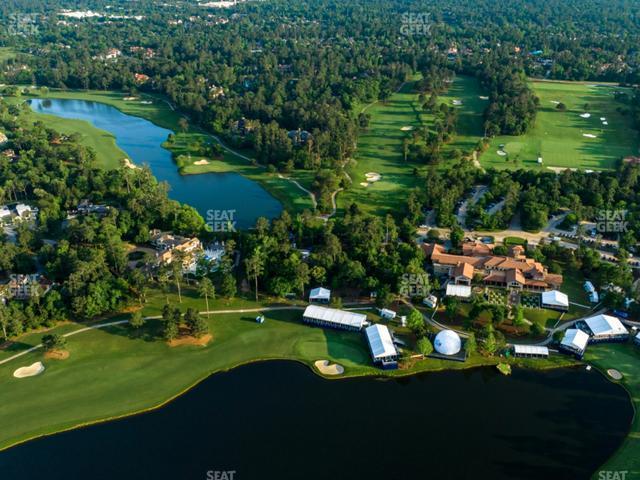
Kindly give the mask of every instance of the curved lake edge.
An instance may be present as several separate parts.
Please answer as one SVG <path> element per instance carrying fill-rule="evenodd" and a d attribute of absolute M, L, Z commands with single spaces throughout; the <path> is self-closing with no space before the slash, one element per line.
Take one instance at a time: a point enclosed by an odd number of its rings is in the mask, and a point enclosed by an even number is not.
<path fill-rule="evenodd" d="M 85 429 L 94 426 L 115 422 L 129 418 L 140 416 L 161 409 L 197 387 L 204 382 L 217 374 L 224 373 L 229 373 L 241 367 L 252 364 L 265 363 L 288 363 L 301 365 L 307 367 L 318 377 L 332 380 L 336 378 L 326 378 L 311 367 L 306 362 L 292 359 L 273 358 L 251 361 L 242 363 L 227 369 L 220 369 L 213 374 L 207 375 L 200 379 L 192 385 L 158 405 L 145 409 L 125 414 L 88 422 L 52 432 L 39 435 L 26 439 L 1 449 L 0 452 L 43 438 L 56 436 L 57 434 Z M 371 377 L 370 381 L 381 380 L 399 380 L 407 376 L 411 377 L 416 376 L 414 372 L 407 375 L 397 376 L 392 377 L 385 375 L 358 375 L 350 377 L 341 377 L 337 380 L 344 379 L 357 380 L 363 377 Z M 568 374 L 580 368 L 578 365 L 573 367 L 562 367 L 552 368 L 549 370 L 565 370 Z M 452 370 L 444 368 L 438 370 L 423 372 L 418 372 L 424 376 L 428 373 L 438 373 L 442 375 Z M 597 465 L 590 474 L 590 477 L 597 475 L 601 468 L 601 465 Z M 480 370 L 473 366 L 468 368 L 457 370 L 461 374 L 469 370 Z M 497 376 L 507 382 L 510 377 Z M 628 433 L 624 436 L 620 438 L 620 442 L 624 442 Z M 534 371 L 537 369 L 526 368 L 522 370 Z M 621 446 L 617 446 L 614 452 L 618 450 Z M 598 375 L 603 374 L 598 370 Z M 606 379 L 606 375 L 601 375 Z M 522 382 L 522 377 L 518 381 Z M 618 382 L 609 382 L 615 384 Z"/>
<path fill-rule="evenodd" d="M 464 372 L 483 369 L 494 370 L 496 364 L 472 365 L 454 369 L 443 367 L 427 370 L 413 371 L 415 370 L 398 371 L 394 374 L 387 374 L 383 371 L 375 373 L 347 373 L 337 376 L 328 376 L 321 373 L 311 364 L 303 360 L 294 358 L 273 357 L 256 359 L 240 362 L 227 368 L 216 369 L 198 378 L 192 383 L 183 389 L 157 404 L 144 408 L 114 416 L 98 418 L 66 427 L 35 435 L 5 446 L 0 447 L 0 453 L 42 438 L 52 437 L 62 433 L 89 428 L 93 426 L 117 421 L 146 414 L 163 408 L 191 391 L 207 380 L 219 374 L 230 373 L 239 368 L 256 364 L 283 362 L 292 363 L 304 366 L 308 371 L 321 379 L 331 381 L 345 381 L 363 379 L 368 379 L 372 381 L 391 381 L 432 374 L 444 374 L 448 372 Z M 622 388 L 626 395 L 627 403 L 631 404 L 633 414 L 629 422 L 628 429 L 614 453 L 618 451 L 632 432 L 633 419 L 637 413 L 631 393 L 622 382 L 614 381 L 600 369 L 594 366 L 598 375 L 611 384 Z M 524 370 L 542 372 L 554 370 L 564 370 L 570 373 L 584 367 L 584 362 L 569 366 L 543 365 L 538 367 L 524 366 L 518 366 Z M 610 456 L 605 462 L 609 462 Z"/>
<path fill-rule="evenodd" d="M 254 217 L 253 220 L 240 218 L 240 228 L 251 228 L 258 217 L 275 218 L 285 209 L 298 210 L 281 185 L 273 183 L 275 178 L 265 178 L 266 173 L 226 146 L 224 157 L 211 162 L 222 161 L 221 170 L 213 169 L 200 172 L 186 172 L 177 164 L 177 150 L 167 143 L 169 134 L 181 136 L 169 122 L 158 121 L 153 112 L 145 112 L 146 105 L 132 104 L 139 109 L 129 111 L 120 99 L 100 98 L 100 95 L 115 95 L 115 92 L 100 92 L 63 91 L 57 96 L 55 91 L 47 95 L 34 95 L 24 102 L 29 104 L 36 120 L 40 114 L 49 118 L 83 123 L 92 129 L 108 137 L 107 141 L 137 166 L 148 165 L 158 182 L 167 182 L 171 187 L 170 198 L 198 209 L 203 217 L 211 210 L 238 210 L 241 217 Z M 146 142 L 139 143 L 130 130 L 125 130 L 118 120 L 110 119 L 109 115 L 118 116 L 135 124 L 139 128 L 144 128 L 140 123 L 147 125 L 142 134 L 149 137 Z M 216 136 L 194 126 L 191 134 L 208 139 L 219 145 L 224 145 Z M 201 203 L 216 199 L 226 207 L 208 205 L 205 209 Z M 250 207 L 239 196 L 248 195 Z M 113 151 L 109 162 L 114 169 Z M 153 97 L 154 101 L 156 106 L 163 101 Z M 82 109 L 93 105 L 96 111 Z"/>

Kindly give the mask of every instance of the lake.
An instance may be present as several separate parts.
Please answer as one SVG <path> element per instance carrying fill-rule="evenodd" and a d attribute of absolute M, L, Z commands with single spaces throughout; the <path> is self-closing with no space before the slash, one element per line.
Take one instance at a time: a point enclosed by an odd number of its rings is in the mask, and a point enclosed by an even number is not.
<path fill-rule="evenodd" d="M 625 391 L 595 371 L 587 372 L 583 368 L 542 371 L 515 369 L 510 378 L 488 368 L 424 374 L 397 380 L 366 378 L 332 381 L 322 379 L 298 363 L 279 361 L 253 364 L 213 376 L 159 410 L 31 441 L 0 454 L 1 478 L 26 480 L 35 479 L 215 479 L 214 472 L 235 471 L 234 480 L 396 479 L 425 478 L 448 479 L 587 479 L 620 445 L 630 426 L 633 410 Z"/>
<path fill-rule="evenodd" d="M 65 99 L 32 99 L 29 104 L 35 112 L 88 121 L 97 128 L 111 133 L 116 139 L 117 145 L 137 164 L 148 164 L 156 178 L 170 184 L 170 198 L 194 206 L 207 221 L 213 219 L 206 213 L 233 211 L 238 228 L 248 228 L 254 225 L 257 218 L 261 216 L 272 218 L 278 216 L 282 209 L 281 204 L 257 183 L 235 173 L 215 173 L 195 175 L 181 175 L 169 151 L 161 147 L 171 131 L 160 127 L 144 119 L 125 114 L 112 106 L 92 101 Z"/>

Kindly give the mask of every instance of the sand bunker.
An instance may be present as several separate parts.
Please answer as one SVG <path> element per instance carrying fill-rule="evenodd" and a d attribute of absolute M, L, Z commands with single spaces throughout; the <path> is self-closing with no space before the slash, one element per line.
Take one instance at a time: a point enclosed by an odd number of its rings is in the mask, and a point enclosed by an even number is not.
<path fill-rule="evenodd" d="M 412 126 L 403 126 L 402 128 L 401 126 L 401 131 L 410 131 L 414 129 L 414 127 Z"/>
<path fill-rule="evenodd" d="M 369 172 L 365 174 L 365 175 L 367 182 L 371 183 L 379 181 L 381 179 L 381 175 L 379 173 L 373 172 Z"/>
<path fill-rule="evenodd" d="M 369 183 L 365 182 L 361 182 L 360 185 L 364 187 L 368 187 L 369 185 Z"/>
<path fill-rule="evenodd" d="M 151 101 L 140 101 L 140 104 L 149 105 L 153 104 L 153 102 Z"/>
<path fill-rule="evenodd" d="M 593 134 L 583 134 L 583 137 L 590 138 L 597 138 L 597 136 Z"/>
<path fill-rule="evenodd" d="M 552 100 L 551 99 L 550 103 L 557 105 L 561 103 L 558 101 Z"/>
<path fill-rule="evenodd" d="M 623 376 L 618 370 L 613 369 L 609 369 L 608 368 L 607 373 L 612 379 L 616 380 L 620 380 L 624 377 Z"/>
<path fill-rule="evenodd" d="M 479 99 L 484 100 L 489 100 L 489 97 L 487 96 L 479 96 Z"/>
<path fill-rule="evenodd" d="M 138 98 L 140 97 L 127 96 L 129 97 L 124 97 L 123 100 L 126 101 L 132 101 L 140 99 Z"/>
<path fill-rule="evenodd" d="M 462 100 L 453 100 L 452 103 L 454 106 L 459 106 L 463 105 L 463 104 Z"/>
<path fill-rule="evenodd" d="M 40 374 L 44 372 L 45 368 L 42 362 L 37 362 L 29 366 L 18 368 L 13 375 L 16 378 L 23 378 L 35 376 Z"/>
<path fill-rule="evenodd" d="M 606 126 L 608 125 L 608 122 L 607 121 L 603 121 L 602 124 Z"/>
<path fill-rule="evenodd" d="M 584 114 L 580 114 L 580 117 L 585 118 L 590 118 L 591 114 L 587 113 L 582 113 Z"/>
<path fill-rule="evenodd" d="M 506 156 L 507 154 L 508 153 L 502 150 L 498 150 L 496 153 L 500 156 Z"/>
<path fill-rule="evenodd" d="M 344 367 L 340 365 L 336 364 L 332 364 L 327 360 L 317 360 L 314 364 L 317 369 L 324 375 L 340 375 L 344 373 Z"/>
<path fill-rule="evenodd" d="M 202 160 L 201 160 L 194 162 L 194 165 L 208 165 L 209 163 L 209 161 L 204 159 Z"/>
<path fill-rule="evenodd" d="M 126 158 L 124 158 L 123 161 L 126 168 L 134 169 L 138 169 L 141 168 L 132 163 L 130 159 Z"/>
<path fill-rule="evenodd" d="M 606 117 L 600 117 L 601 122 L 602 121 L 606 121 Z"/>

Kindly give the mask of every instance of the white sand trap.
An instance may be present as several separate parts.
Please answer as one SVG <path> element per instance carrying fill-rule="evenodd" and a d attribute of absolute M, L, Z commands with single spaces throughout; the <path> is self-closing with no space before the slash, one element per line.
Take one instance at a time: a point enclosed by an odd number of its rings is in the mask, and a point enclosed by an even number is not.
<path fill-rule="evenodd" d="M 402 128 L 401 126 L 401 131 L 410 131 L 414 129 L 414 127 L 412 126 L 403 126 Z"/>
<path fill-rule="evenodd" d="M 607 121 L 603 121 L 602 124 L 606 126 L 608 125 L 608 122 Z"/>
<path fill-rule="evenodd" d="M 138 97 L 128 96 L 129 97 L 124 97 L 123 100 L 126 101 L 131 101 L 138 100 Z"/>
<path fill-rule="evenodd" d="M 552 100 L 551 99 L 550 103 L 557 105 L 561 103 L 558 101 Z"/>
<path fill-rule="evenodd" d="M 125 168 L 135 169 L 139 169 L 139 167 L 132 163 L 130 159 L 126 158 L 123 159 L 123 160 Z"/>
<path fill-rule="evenodd" d="M 367 182 L 361 182 L 360 185 L 364 187 L 368 187 L 369 185 L 369 183 Z"/>
<path fill-rule="evenodd" d="M 456 100 L 458 99 L 454 100 L 453 99 L 452 104 L 455 106 L 459 106 L 463 105 L 463 104 L 462 100 Z"/>
<path fill-rule="evenodd" d="M 344 373 L 344 367 L 338 364 L 332 364 L 327 360 L 317 360 L 314 364 L 317 369 L 323 374 L 328 375 L 340 375 Z"/>
<path fill-rule="evenodd" d="M 580 117 L 585 118 L 590 118 L 591 116 L 592 115 L 588 113 L 587 113 L 580 114 Z"/>
<path fill-rule="evenodd" d="M 153 102 L 151 101 L 140 101 L 140 104 L 149 105 L 153 104 Z"/>
<path fill-rule="evenodd" d="M 609 369 L 608 368 L 607 373 L 612 379 L 616 380 L 620 380 L 624 377 L 623 376 L 618 370 L 614 369 Z"/>
<path fill-rule="evenodd" d="M 507 156 L 507 152 L 506 152 L 502 150 L 498 150 L 496 153 L 500 156 Z"/>
<path fill-rule="evenodd" d="M 479 99 L 484 100 L 489 100 L 489 97 L 487 96 L 479 96 Z"/>
<path fill-rule="evenodd" d="M 381 175 L 379 173 L 373 172 L 369 172 L 365 174 L 366 180 L 371 183 L 379 181 L 381 179 Z"/>
<path fill-rule="evenodd" d="M 208 165 L 210 161 L 203 159 L 195 162 L 194 161 L 194 165 Z"/>
<path fill-rule="evenodd" d="M 38 362 L 26 367 L 22 367 L 15 370 L 13 376 L 16 378 L 23 378 L 35 376 L 40 374 L 44 372 L 45 368 L 42 362 Z"/>
<path fill-rule="evenodd" d="M 606 117 L 600 117 L 601 122 L 602 121 L 606 121 Z"/>
<path fill-rule="evenodd" d="M 593 134 L 583 134 L 583 137 L 590 138 L 597 138 L 597 136 Z"/>

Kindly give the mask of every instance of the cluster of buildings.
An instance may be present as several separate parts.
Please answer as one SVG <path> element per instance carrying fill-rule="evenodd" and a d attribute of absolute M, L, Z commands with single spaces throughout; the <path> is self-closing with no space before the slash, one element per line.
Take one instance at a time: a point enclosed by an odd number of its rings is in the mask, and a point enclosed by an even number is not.
<path fill-rule="evenodd" d="M 396 369 L 399 354 L 391 332 L 386 325 L 378 324 L 370 325 L 365 314 L 313 305 L 308 305 L 303 314 L 303 322 L 325 328 L 331 328 L 356 332 L 363 331 L 369 347 L 373 362 L 385 369 Z"/>
<path fill-rule="evenodd" d="M 30 221 L 35 219 L 38 209 L 28 205 L 20 203 L 10 206 L 0 204 L 0 225 L 5 226 L 13 225 L 17 221 Z"/>
<path fill-rule="evenodd" d="M 559 288 L 563 281 L 562 275 L 549 273 L 546 267 L 536 260 L 526 257 L 524 247 L 518 245 L 510 247 L 507 255 L 493 255 L 494 245 L 486 244 L 479 242 L 468 242 L 462 245 L 462 255 L 447 253 L 442 245 L 436 244 L 424 244 L 423 248 L 427 256 L 431 260 L 435 274 L 448 276 L 450 285 L 469 287 L 458 290 L 470 293 L 470 288 L 473 282 L 477 281 L 487 286 L 517 289 L 542 292 Z"/>
<path fill-rule="evenodd" d="M 560 343 L 560 349 L 564 351 L 575 355 L 580 358 L 583 356 L 589 343 L 614 342 L 625 342 L 629 337 L 629 332 L 618 318 L 610 315 L 599 314 L 577 322 L 573 326 L 573 328 L 567 329 Z"/>

